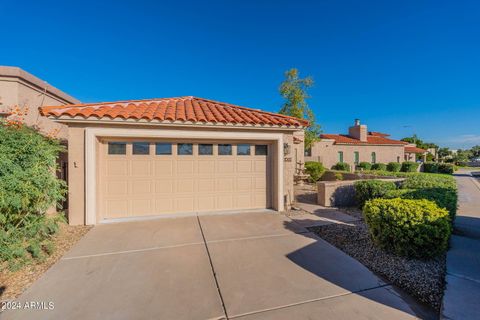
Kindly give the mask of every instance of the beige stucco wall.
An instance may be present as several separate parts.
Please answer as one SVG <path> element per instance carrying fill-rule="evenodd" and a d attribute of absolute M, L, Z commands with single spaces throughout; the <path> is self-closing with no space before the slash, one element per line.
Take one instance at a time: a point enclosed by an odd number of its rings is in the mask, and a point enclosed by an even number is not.
<path fill-rule="evenodd" d="M 338 162 L 338 152 L 343 151 L 343 160 L 350 165 L 353 170 L 354 166 L 354 152 L 359 151 L 359 161 L 372 163 L 372 152 L 376 152 L 376 162 L 379 163 L 400 162 L 404 162 L 404 146 L 402 145 L 397 146 L 393 145 L 346 145 L 334 144 L 334 141 L 329 139 L 323 139 L 315 143 L 312 147 L 312 153 L 310 157 L 305 157 L 305 161 L 320 161 L 326 168 L 330 168 Z"/>
<path fill-rule="evenodd" d="M 58 131 L 57 137 L 63 140 L 67 138 L 68 131 L 66 126 L 52 121 L 39 115 L 38 107 L 52 105 L 52 106 L 70 104 L 79 102 L 78 100 L 66 94 L 32 75 L 16 67 L 6 67 L 0 66 L 0 111 L 7 111 L 11 108 L 17 106 L 21 108 L 28 107 L 28 112 L 25 118 L 25 123 L 29 126 L 35 126 L 39 128 L 41 132 L 47 134 L 52 133 L 56 128 Z"/>
<path fill-rule="evenodd" d="M 69 169 L 69 175 L 68 179 L 69 187 L 69 208 L 68 213 L 69 223 L 73 225 L 85 224 L 86 213 L 85 202 L 85 133 L 86 124 L 70 124 L 68 128 Z M 291 148 L 290 154 L 284 156 L 284 170 L 283 177 L 285 206 L 288 208 L 293 200 L 293 175 L 295 171 L 295 154 L 300 154 L 299 159 L 303 161 L 303 144 L 293 144 L 294 131 L 278 130 L 273 130 L 247 129 L 252 132 L 262 132 L 279 133 L 283 134 L 284 142 L 289 144 Z M 151 129 L 156 128 L 151 126 L 131 125 L 121 125 L 89 124 L 88 127 L 101 128 L 121 128 L 126 130 L 131 129 Z M 200 130 L 207 130 L 218 131 L 218 138 L 222 139 L 222 132 L 245 132 L 245 129 L 224 128 L 220 129 L 216 128 L 200 128 Z M 199 128 L 177 127 L 168 126 L 170 130 L 199 130 Z M 273 161 L 273 172 L 276 172 L 277 168 L 276 162 Z M 276 186 L 277 180 L 273 178 L 273 189 L 276 190 Z M 276 201 L 275 191 L 272 196 L 272 202 Z M 283 150 L 278 150 L 274 147 L 272 152 L 283 152 Z M 303 136 L 303 131 L 298 131 L 296 135 Z M 302 152 L 297 152 L 300 147 Z M 162 125 L 162 130 L 166 127 Z"/>

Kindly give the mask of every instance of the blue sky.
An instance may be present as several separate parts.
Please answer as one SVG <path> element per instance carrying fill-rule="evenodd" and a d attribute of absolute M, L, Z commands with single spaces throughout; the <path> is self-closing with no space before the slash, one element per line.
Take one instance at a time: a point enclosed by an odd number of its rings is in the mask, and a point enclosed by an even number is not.
<path fill-rule="evenodd" d="M 21 67 L 84 102 L 192 95 L 277 112 L 282 102 L 277 90 L 285 69 L 297 67 L 303 75 L 311 75 L 315 81 L 309 102 L 325 133 L 344 133 L 355 118 L 360 118 L 371 130 L 391 133 L 393 137 L 400 138 L 415 133 L 425 140 L 454 148 L 470 147 L 480 142 L 480 1 L 282 1 L 224 1 L 76 1 L 33 1 L 1 0 L 0 5 L 0 23 L 2 43 L 0 54 L 0 65 L 13 65 Z"/>

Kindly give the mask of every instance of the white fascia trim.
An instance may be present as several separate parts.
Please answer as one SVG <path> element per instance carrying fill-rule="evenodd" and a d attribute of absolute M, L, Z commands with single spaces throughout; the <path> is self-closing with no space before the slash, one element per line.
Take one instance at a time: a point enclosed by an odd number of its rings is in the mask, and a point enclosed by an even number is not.
<path fill-rule="evenodd" d="M 276 207 L 278 211 L 284 211 L 284 205 L 283 199 L 284 187 L 283 133 L 255 132 L 222 132 L 220 136 L 218 132 L 195 130 L 178 130 L 172 131 L 167 128 L 157 129 L 137 129 L 111 128 L 93 128 L 89 127 L 85 129 L 85 157 L 86 167 L 85 177 L 86 225 L 93 225 L 97 223 L 96 214 L 96 188 L 97 184 L 96 169 L 97 162 L 96 149 L 96 142 L 98 137 L 130 137 L 153 138 L 211 139 L 219 140 L 223 139 L 238 140 L 254 140 L 271 141 L 276 144 L 277 155 L 276 159 L 277 163 L 277 202 Z"/>

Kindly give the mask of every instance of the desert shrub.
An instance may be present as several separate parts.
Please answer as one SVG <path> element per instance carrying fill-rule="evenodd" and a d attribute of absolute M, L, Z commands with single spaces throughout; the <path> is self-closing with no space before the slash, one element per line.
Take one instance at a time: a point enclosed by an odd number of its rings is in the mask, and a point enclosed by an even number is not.
<path fill-rule="evenodd" d="M 425 173 L 438 173 L 438 170 L 439 164 L 435 162 L 425 162 L 423 168 Z"/>
<path fill-rule="evenodd" d="M 63 149 L 57 141 L 43 136 L 34 130 L 23 125 L 11 126 L 1 122 L 0 129 L 0 263 L 3 267 L 6 261 L 10 267 L 19 265 L 31 258 L 41 258 L 43 248 L 47 246 L 49 236 L 57 231 L 59 217 L 46 217 L 45 212 L 59 203 L 64 197 L 66 188 L 65 183 L 57 178 L 55 174 L 57 167 L 56 160 L 59 152 Z"/>
<path fill-rule="evenodd" d="M 360 208 L 364 205 L 366 201 L 377 198 L 383 198 L 387 192 L 396 189 L 395 183 L 390 181 L 372 180 L 361 180 L 354 183 L 356 201 Z"/>
<path fill-rule="evenodd" d="M 357 166 L 358 169 L 369 170 L 371 170 L 372 165 L 368 162 L 360 162 Z"/>
<path fill-rule="evenodd" d="M 439 208 L 434 202 L 427 200 L 412 200 L 395 198 L 397 199 L 374 199 L 366 202 L 363 208 L 364 217 L 369 229 L 369 233 L 373 241 L 382 248 L 398 255 L 416 258 L 429 258 L 434 257 L 446 251 L 448 246 L 448 242 L 451 232 L 450 220 L 446 209 Z"/>
<path fill-rule="evenodd" d="M 455 170 L 455 166 L 452 164 L 444 163 L 440 163 L 438 166 L 438 173 L 449 174 L 453 174 Z"/>
<path fill-rule="evenodd" d="M 372 164 L 371 170 L 386 171 L 387 169 L 387 165 L 382 163 L 374 163 L 376 164 Z"/>
<path fill-rule="evenodd" d="M 407 161 L 405 162 L 403 162 L 401 166 L 401 171 L 404 172 L 417 172 L 417 170 L 419 166 L 419 164 L 415 162 Z"/>
<path fill-rule="evenodd" d="M 311 182 L 315 182 L 319 180 L 325 171 L 324 167 L 323 167 L 322 163 L 313 161 L 309 161 L 305 163 L 305 171 L 309 176 L 310 183 Z"/>
<path fill-rule="evenodd" d="M 391 162 L 387 164 L 387 171 L 392 172 L 399 172 L 401 168 L 402 165 L 399 163 L 395 162 Z"/>
<path fill-rule="evenodd" d="M 339 162 L 332 167 L 333 170 L 344 171 L 350 171 L 350 165 L 347 163 L 343 162 Z"/>

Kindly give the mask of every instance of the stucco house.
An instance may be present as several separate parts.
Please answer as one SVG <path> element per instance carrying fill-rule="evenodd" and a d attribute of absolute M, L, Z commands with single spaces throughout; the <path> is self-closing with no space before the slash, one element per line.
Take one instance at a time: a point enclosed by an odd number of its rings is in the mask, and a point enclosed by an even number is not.
<path fill-rule="evenodd" d="M 360 124 L 360 120 L 356 119 L 354 125 L 349 128 L 348 134 L 322 134 L 319 141 L 315 142 L 310 150 L 306 150 L 305 161 L 317 161 L 322 163 L 326 168 L 330 168 L 340 162 L 348 163 L 352 169 L 361 162 L 377 163 L 402 162 L 406 160 L 416 161 L 414 155 L 419 152 L 426 153 L 426 151 L 418 148 L 406 142 L 389 138 L 390 134 L 368 131 L 367 125 Z"/>
<path fill-rule="evenodd" d="M 50 120 L 68 127 L 69 176 L 69 202 L 68 219 L 70 224 L 96 224 L 101 222 L 120 221 L 160 215 L 183 214 L 218 211 L 260 209 L 269 208 L 280 211 L 289 207 L 294 198 L 293 179 L 296 164 L 304 161 L 303 128 L 308 125 L 307 121 L 287 116 L 216 101 L 188 96 L 184 97 L 122 101 L 117 102 L 44 106 L 39 108 L 41 114 Z"/>

